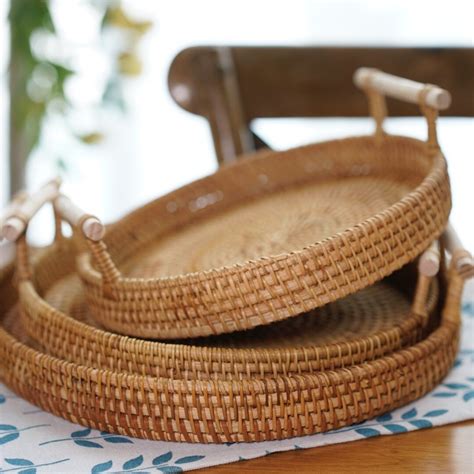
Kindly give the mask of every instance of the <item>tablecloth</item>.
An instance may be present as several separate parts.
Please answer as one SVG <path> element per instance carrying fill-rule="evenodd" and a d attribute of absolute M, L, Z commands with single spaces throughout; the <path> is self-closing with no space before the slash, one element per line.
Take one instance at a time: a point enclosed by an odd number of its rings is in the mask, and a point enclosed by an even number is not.
<path fill-rule="evenodd" d="M 244 444 L 232 443 L 221 445 L 209 445 L 146 441 L 89 429 L 70 423 L 41 410 L 17 396 L 0 382 L 0 473 L 9 472 L 17 474 L 68 473 L 175 473 L 254 458 L 277 452 L 348 442 L 370 437 L 399 434 L 474 418 L 474 285 L 470 284 L 465 294 L 462 312 L 463 316 L 463 326 L 461 348 L 452 370 L 439 386 L 418 401 L 369 421 L 327 433 L 296 438 L 280 441 Z"/>

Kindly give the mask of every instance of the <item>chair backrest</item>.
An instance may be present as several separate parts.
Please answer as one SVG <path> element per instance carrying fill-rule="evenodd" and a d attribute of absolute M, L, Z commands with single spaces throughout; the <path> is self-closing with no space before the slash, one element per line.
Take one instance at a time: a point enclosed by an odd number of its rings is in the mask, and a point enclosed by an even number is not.
<path fill-rule="evenodd" d="M 474 113 L 474 48 L 435 48 L 307 47 L 208 47 L 189 47 L 178 54 L 171 65 L 168 78 L 171 95 L 182 108 L 204 117 L 209 121 L 219 163 L 231 161 L 238 155 L 252 151 L 266 145 L 250 130 L 250 123 L 254 118 L 277 117 L 351 117 L 368 116 L 367 105 L 364 95 L 352 85 L 352 74 L 360 66 L 374 67 L 393 74 L 426 83 L 433 82 L 451 92 L 453 99 L 451 107 L 442 115 L 473 117 Z M 394 116 L 410 116 L 419 115 L 418 108 L 399 101 L 389 101 L 389 115 Z"/>

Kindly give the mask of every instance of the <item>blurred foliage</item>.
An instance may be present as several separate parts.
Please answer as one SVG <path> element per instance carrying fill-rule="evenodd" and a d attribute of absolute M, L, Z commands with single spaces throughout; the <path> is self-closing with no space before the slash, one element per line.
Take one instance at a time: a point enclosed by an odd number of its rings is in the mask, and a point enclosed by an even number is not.
<path fill-rule="evenodd" d="M 11 139 L 21 141 L 21 150 L 27 157 L 39 142 L 45 118 L 50 111 L 67 119 L 67 115 L 72 107 L 65 93 L 65 86 L 67 79 L 76 73 L 60 61 L 38 53 L 32 45 L 35 35 L 48 35 L 60 43 L 51 13 L 52 1 L 46 0 L 11 0 L 9 16 L 11 36 L 10 90 L 11 98 L 11 126 L 14 131 Z M 111 57 L 112 67 L 102 94 L 102 107 L 115 106 L 124 112 L 123 78 L 140 75 L 142 71 L 142 65 L 138 52 L 139 41 L 153 24 L 147 21 L 137 21 L 129 17 L 123 9 L 120 0 L 87 0 L 102 16 L 102 34 L 106 35 L 110 29 L 120 29 L 125 39 L 119 51 L 107 52 Z M 100 130 L 81 135 L 71 130 L 71 135 L 84 144 L 93 145 L 102 141 L 104 135 Z M 58 168 L 62 169 L 66 167 L 64 159 L 58 159 Z"/>
<path fill-rule="evenodd" d="M 152 22 L 148 21 L 141 21 L 133 20 L 125 14 L 119 3 L 117 4 L 112 4 L 108 7 L 105 15 L 104 16 L 103 25 L 110 25 L 116 27 L 126 29 L 135 32 L 136 35 L 140 36 L 147 32 L 152 26 Z"/>
<path fill-rule="evenodd" d="M 50 14 L 48 2 L 44 0 L 33 1 L 29 0 L 11 0 L 9 17 L 11 32 L 11 58 L 10 74 L 11 114 L 11 126 L 22 136 L 24 153 L 29 154 L 39 140 L 43 118 L 46 112 L 48 104 L 56 97 L 65 102 L 64 87 L 65 81 L 72 71 L 62 65 L 56 64 L 36 57 L 32 50 L 31 43 L 31 36 L 38 31 L 44 31 L 55 35 L 55 28 Z"/>

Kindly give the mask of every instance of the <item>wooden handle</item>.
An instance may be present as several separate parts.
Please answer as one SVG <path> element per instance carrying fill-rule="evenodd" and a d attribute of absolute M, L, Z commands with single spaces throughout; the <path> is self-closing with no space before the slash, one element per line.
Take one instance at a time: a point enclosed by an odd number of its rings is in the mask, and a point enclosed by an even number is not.
<path fill-rule="evenodd" d="M 438 273 L 440 266 L 440 253 L 438 241 L 434 241 L 431 245 L 421 256 L 419 260 L 418 267 L 420 273 L 425 276 L 430 277 L 434 277 Z"/>
<path fill-rule="evenodd" d="M 21 191 L 14 196 L 12 200 L 4 209 L 0 214 L 0 242 L 4 239 L 1 231 L 6 221 L 13 215 L 17 212 L 20 205 L 24 203 L 28 197 L 28 195 L 25 191 Z"/>
<path fill-rule="evenodd" d="M 42 206 L 47 202 L 55 199 L 58 194 L 61 182 L 59 178 L 57 178 L 49 182 L 28 198 L 7 218 L 2 228 L 2 233 L 3 237 L 12 242 L 16 241 L 26 229 L 29 222 Z"/>
<path fill-rule="evenodd" d="M 449 223 L 443 235 L 443 239 L 445 247 L 450 253 L 452 257 L 454 266 L 459 274 L 464 278 L 470 278 L 474 276 L 474 260 L 472 256 L 468 251 L 464 249 L 463 245 L 458 235 L 452 225 Z"/>
<path fill-rule="evenodd" d="M 80 226 L 83 233 L 87 238 L 93 241 L 99 241 L 105 236 L 105 227 L 97 217 L 91 216 L 86 213 L 77 206 L 67 197 L 63 195 L 59 195 L 54 201 L 54 205 L 56 210 L 64 220 L 68 222 L 71 226 L 76 227 Z"/>
<path fill-rule="evenodd" d="M 376 69 L 362 67 L 356 70 L 353 79 L 356 86 L 362 89 L 367 87 L 371 87 L 380 93 L 390 97 L 416 104 L 419 103 L 420 94 L 428 85 L 382 72 Z M 443 110 L 448 108 L 451 103 L 451 96 L 449 92 L 436 86 L 431 86 L 427 92 L 425 98 L 425 103 L 430 107 L 437 110 Z"/>

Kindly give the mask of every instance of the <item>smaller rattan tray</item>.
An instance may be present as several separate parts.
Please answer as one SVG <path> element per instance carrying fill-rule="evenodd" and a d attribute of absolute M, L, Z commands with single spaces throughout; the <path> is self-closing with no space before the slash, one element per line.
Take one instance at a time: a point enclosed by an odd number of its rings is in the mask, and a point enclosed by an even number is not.
<path fill-rule="evenodd" d="M 188 379 L 243 379 L 258 376 L 292 375 L 341 368 L 373 360 L 416 343 L 428 329 L 429 316 L 434 314 L 438 300 L 439 279 L 416 273 L 416 265 L 412 264 L 382 282 L 309 313 L 301 316 L 253 330 L 171 344 L 141 340 L 109 333 L 98 328 L 88 309 L 81 283 L 74 271 L 74 241 L 62 239 L 38 257 L 34 273 L 38 291 L 30 278 L 31 272 L 24 268 L 27 258 L 19 258 L 18 274 L 28 276 L 19 283 L 22 326 L 30 336 L 30 343 L 51 355 L 100 368 L 121 368 L 149 375 Z M 16 308 L 8 319 L 19 323 Z M 25 249 L 20 241 L 19 254 L 23 255 Z"/>

